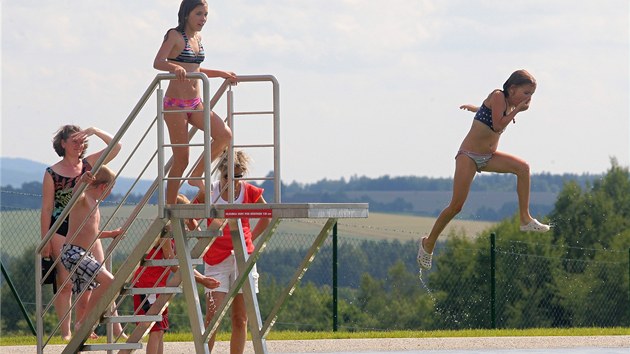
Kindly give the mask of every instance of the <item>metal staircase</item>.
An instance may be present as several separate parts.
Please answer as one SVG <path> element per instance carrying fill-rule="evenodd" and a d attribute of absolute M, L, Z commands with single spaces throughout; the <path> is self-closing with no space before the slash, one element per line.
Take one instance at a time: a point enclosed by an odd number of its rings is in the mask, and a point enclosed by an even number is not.
<path fill-rule="evenodd" d="M 281 199 L 279 128 L 279 88 L 275 77 L 267 75 L 238 77 L 239 84 L 251 82 L 266 82 L 272 85 L 273 109 L 263 111 L 235 111 L 233 88 L 226 80 L 211 98 L 208 78 L 202 73 L 190 73 L 187 77 L 202 80 L 205 124 L 203 143 L 188 145 L 203 147 L 201 155 L 205 160 L 205 186 L 211 186 L 212 167 L 210 159 L 210 113 L 221 98 L 226 99 L 228 125 L 233 129 L 235 116 L 268 115 L 273 116 L 273 141 L 267 144 L 235 145 L 233 138 L 228 149 L 229 180 L 233 179 L 233 149 L 238 148 L 254 148 L 273 149 L 273 174 L 269 177 L 252 177 L 248 180 L 274 180 L 274 201 L 269 204 L 215 204 L 210 200 L 211 192 L 207 193 L 203 204 L 165 205 L 164 186 L 171 163 L 164 158 L 172 146 L 164 142 L 162 81 L 176 79 L 174 74 L 158 74 L 112 140 L 111 147 L 118 143 L 134 124 L 138 124 L 139 113 L 155 93 L 157 113 L 140 139 L 119 171 L 116 178 L 139 152 L 151 130 L 157 130 L 157 146 L 140 174 L 102 228 L 106 229 L 118 213 L 138 182 L 157 156 L 157 177 L 121 227 L 127 236 L 113 240 L 104 255 L 107 261 L 118 248 L 126 243 L 132 250 L 114 272 L 114 281 L 84 320 L 82 328 L 76 329 L 62 353 L 75 353 L 79 351 L 101 351 L 129 353 L 142 348 L 141 341 L 155 321 L 162 321 L 161 315 L 174 294 L 182 293 L 186 299 L 188 315 L 197 353 L 209 353 L 207 343 L 210 336 L 216 330 L 234 298 L 242 287 L 248 316 L 248 324 L 256 353 L 267 353 L 265 338 L 269 332 L 283 303 L 293 291 L 304 274 L 338 218 L 368 217 L 368 204 L 282 204 Z M 328 218 L 321 231 L 316 237 L 289 284 L 263 322 L 260 312 L 250 272 L 281 220 L 288 218 Z M 202 262 L 202 258 L 216 237 L 222 236 L 222 228 L 229 223 L 240 276 L 218 308 L 212 321 L 206 328 L 194 276 L 194 267 Z M 167 266 L 178 265 L 180 269 L 169 278 L 165 287 L 145 288 L 133 288 L 133 277 L 138 266 Z M 60 323 L 49 333 L 44 332 L 43 318 L 51 309 L 53 301 L 43 305 L 42 294 L 42 280 L 36 277 L 37 354 L 44 352 L 51 338 L 58 333 Z M 111 316 L 113 303 L 119 304 L 136 294 L 157 294 L 157 298 L 145 315 Z M 263 217 L 272 219 L 266 230 L 256 241 L 256 248 L 251 255 L 247 255 L 240 217 L 257 218 Z M 116 322 L 134 327 L 125 342 L 113 337 L 109 327 L 106 344 L 92 344 L 86 343 L 95 326 Z M 164 227 L 169 223 L 176 248 L 176 258 L 172 260 L 155 260 L 145 257 L 160 239 Z M 87 186 L 82 185 L 37 248 L 35 260 L 36 274 L 41 274 L 40 254 L 43 248 L 73 207 L 77 197 Z M 158 195 L 157 215 L 148 226 L 136 233 L 138 217 L 156 191 Z M 183 221 L 190 218 L 201 219 L 213 218 L 225 220 L 222 224 L 203 231 L 187 231 Z M 98 170 L 111 150 L 109 146 L 92 169 Z M 234 199 L 233 183 L 228 183 L 231 203 Z M 191 140 L 196 131 L 194 127 L 188 132 Z M 190 177 L 183 176 L 180 183 Z"/>

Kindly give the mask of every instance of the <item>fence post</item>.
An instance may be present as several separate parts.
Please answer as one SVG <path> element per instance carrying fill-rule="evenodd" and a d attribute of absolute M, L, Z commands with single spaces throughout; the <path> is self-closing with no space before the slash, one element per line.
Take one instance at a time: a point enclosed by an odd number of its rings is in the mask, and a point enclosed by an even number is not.
<path fill-rule="evenodd" d="M 490 236 L 490 270 L 490 290 L 491 324 L 491 328 L 496 330 L 496 278 L 495 274 L 496 266 L 496 235 L 493 231 Z"/>
<path fill-rule="evenodd" d="M 630 309 L 630 247 L 628 250 L 628 265 L 629 263 L 628 270 L 628 279 L 629 283 L 628 292 L 629 295 L 628 296 L 629 306 L 626 308 Z M 629 312 L 628 314 L 629 321 L 628 325 L 630 325 L 630 314 Z M 630 312 L 630 310 L 628 311 Z"/>
<path fill-rule="evenodd" d="M 332 240 L 332 283 L 333 281 L 332 288 L 333 292 L 332 296 L 333 316 L 333 332 L 336 332 L 338 329 L 338 285 L 337 268 L 338 264 L 337 243 L 337 222 L 333 225 Z"/>
<path fill-rule="evenodd" d="M 2 274 L 10 288 L 11 291 L 16 301 L 19 306 L 22 313 L 34 336 L 38 336 L 36 330 L 31 320 L 22 300 L 21 299 L 11 279 L 2 262 L 0 260 L 0 269 Z M 41 273 L 39 277 L 35 277 L 38 282 L 41 277 Z"/>

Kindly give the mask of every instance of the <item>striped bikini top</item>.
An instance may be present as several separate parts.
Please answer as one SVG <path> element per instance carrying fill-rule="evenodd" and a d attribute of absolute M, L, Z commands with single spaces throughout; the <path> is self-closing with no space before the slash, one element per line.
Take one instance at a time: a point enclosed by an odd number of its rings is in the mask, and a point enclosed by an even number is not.
<path fill-rule="evenodd" d="M 185 41 L 185 46 L 181 53 L 175 58 L 168 58 L 168 60 L 184 63 L 194 63 L 199 64 L 204 61 L 205 57 L 205 53 L 202 45 L 200 41 L 198 42 L 199 46 L 199 53 L 195 53 L 190 45 L 188 37 L 184 31 L 180 31 L 180 33 L 183 37 Z"/>

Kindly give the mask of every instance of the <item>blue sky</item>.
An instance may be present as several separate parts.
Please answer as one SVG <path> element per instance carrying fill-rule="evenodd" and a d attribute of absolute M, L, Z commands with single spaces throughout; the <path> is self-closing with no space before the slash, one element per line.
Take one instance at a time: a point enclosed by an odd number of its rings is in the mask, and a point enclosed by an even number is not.
<path fill-rule="evenodd" d="M 504 134 L 498 149 L 520 156 L 529 162 L 533 173 L 600 173 L 609 168 L 611 156 L 627 167 L 630 163 L 629 4 L 627 0 L 580 1 L 558 0 L 473 1 L 459 0 L 357 1 L 308 0 L 240 1 L 211 1 L 209 19 L 202 32 L 206 56 L 204 67 L 234 71 L 241 75 L 272 74 L 279 80 L 281 92 L 282 177 L 286 181 L 308 182 L 354 176 L 411 175 L 450 178 L 454 169 L 454 156 L 471 123 L 472 115 L 457 108 L 464 103 L 479 104 L 493 88 L 499 88 L 513 70 L 525 68 L 537 78 L 538 88 L 529 111 L 520 114 Z M 166 30 L 176 24 L 179 1 L 154 0 L 112 1 L 2 1 L 2 114 L 0 156 L 21 157 L 45 163 L 58 161 L 49 141 L 57 128 L 65 123 L 100 127 L 112 133 L 116 132 L 156 73 L 151 64 Z M 254 153 L 253 174 L 264 175 L 271 167 L 269 155 Z M 240 130 L 242 142 L 257 140 L 258 127 Z M 247 88 L 239 84 L 234 93 L 247 95 Z M 123 174 L 130 176 L 136 173 L 133 166 Z M 123 140 L 124 150 L 133 144 Z"/>

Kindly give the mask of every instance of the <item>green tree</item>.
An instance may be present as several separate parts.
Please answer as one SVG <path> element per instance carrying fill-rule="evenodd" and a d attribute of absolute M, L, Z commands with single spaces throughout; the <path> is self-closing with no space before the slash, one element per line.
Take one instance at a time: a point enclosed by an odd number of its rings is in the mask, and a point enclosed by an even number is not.
<path fill-rule="evenodd" d="M 620 167 L 613 158 L 611 169 L 599 180 L 595 181 L 592 187 L 587 186 L 586 190 L 582 190 L 575 182 L 569 182 L 558 196 L 555 209 L 550 216 L 554 226 L 554 237 L 558 243 L 573 247 L 566 258 L 581 260 L 592 259 L 595 253 L 591 249 L 609 248 L 614 237 L 630 228 L 630 175 L 627 168 Z M 585 263 L 576 263 L 567 263 L 573 268 L 566 268 L 571 272 L 580 273 L 584 271 Z"/>

